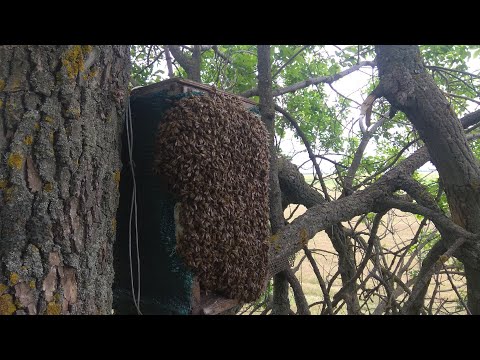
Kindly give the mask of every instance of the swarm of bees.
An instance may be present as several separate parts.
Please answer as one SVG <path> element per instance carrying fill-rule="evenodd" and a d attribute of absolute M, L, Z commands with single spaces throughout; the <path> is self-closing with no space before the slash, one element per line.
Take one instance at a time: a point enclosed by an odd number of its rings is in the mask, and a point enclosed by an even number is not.
<path fill-rule="evenodd" d="M 269 181 L 268 176 L 269 163 L 268 132 L 259 118 L 245 108 L 240 100 L 232 95 L 216 93 L 184 98 L 179 101 L 167 112 L 157 131 L 154 160 L 154 172 L 166 178 L 173 192 L 178 196 L 180 203 L 178 225 L 183 228 L 177 237 L 177 252 L 198 277 L 203 288 L 231 298 L 247 302 L 256 300 L 265 288 L 268 262 L 269 211 L 268 200 Z"/>

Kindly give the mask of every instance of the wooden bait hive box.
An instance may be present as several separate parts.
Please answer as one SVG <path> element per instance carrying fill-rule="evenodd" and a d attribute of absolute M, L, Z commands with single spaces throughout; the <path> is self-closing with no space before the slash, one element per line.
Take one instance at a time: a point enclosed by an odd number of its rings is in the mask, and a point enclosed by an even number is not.
<path fill-rule="evenodd" d="M 161 181 L 153 172 L 154 150 L 156 133 L 166 111 L 171 108 L 173 102 L 184 97 L 206 94 L 224 93 L 210 86 L 179 78 L 174 78 L 158 83 L 133 89 L 130 96 L 131 122 L 133 133 L 133 146 L 132 151 L 137 192 L 138 226 L 141 292 L 140 297 L 140 308 L 143 314 L 185 314 L 200 313 L 215 314 L 237 305 L 238 301 L 219 297 L 212 294 L 200 294 L 200 289 L 193 273 L 184 263 L 175 251 L 176 243 L 176 225 L 174 216 L 175 198 L 166 183 Z M 135 292 L 138 284 L 134 220 L 130 228 L 130 215 L 132 202 L 133 180 L 130 168 L 126 130 L 122 142 L 122 159 L 123 165 L 120 184 L 120 201 L 117 217 L 116 242 L 114 249 L 115 280 L 114 285 L 114 309 L 117 314 L 136 314 L 131 289 L 131 279 L 130 266 L 132 267 Z M 238 97 L 246 109 L 256 111 L 257 103 L 247 99 Z M 129 231 L 131 231 L 131 245 L 129 241 Z M 128 253 L 132 247 L 131 259 Z"/>

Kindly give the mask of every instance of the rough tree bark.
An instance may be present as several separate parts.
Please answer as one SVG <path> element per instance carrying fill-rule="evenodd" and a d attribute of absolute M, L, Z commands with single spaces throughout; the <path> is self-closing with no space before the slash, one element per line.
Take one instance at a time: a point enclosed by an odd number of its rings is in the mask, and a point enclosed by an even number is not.
<path fill-rule="evenodd" d="M 0 164 L 0 314 L 107 314 L 111 313 L 113 272 L 112 263 L 112 246 L 115 235 L 120 169 L 120 140 L 130 67 L 129 46 L 76 46 L 0 46 L 0 153 L 2 157 Z"/>
<path fill-rule="evenodd" d="M 258 82 L 260 105 L 259 103 L 262 120 L 268 129 L 270 137 L 269 141 L 270 157 L 270 169 L 269 173 L 270 181 L 270 190 L 269 194 L 270 210 L 270 221 L 272 235 L 276 234 L 283 228 L 285 220 L 283 214 L 281 194 L 278 177 L 278 165 L 274 139 L 275 133 L 275 113 L 272 93 L 270 45 L 258 45 Z M 287 278 L 287 274 L 283 271 L 274 275 L 273 288 L 273 297 L 272 314 L 277 315 L 288 315 L 290 312 L 290 305 L 288 296 L 289 284 Z"/>
<path fill-rule="evenodd" d="M 380 91 L 394 107 L 405 113 L 417 130 L 420 136 L 425 143 L 431 158 L 432 163 L 436 166 L 444 187 L 453 221 L 470 232 L 480 235 L 480 166 L 469 146 L 461 123 L 450 106 L 448 101 L 424 67 L 418 46 L 376 46 L 380 83 Z M 480 245 L 478 241 L 465 243 L 455 254 L 464 264 L 467 282 L 468 307 L 473 314 L 480 314 Z M 447 241 L 447 247 L 456 240 L 443 237 L 442 241 Z"/>
<path fill-rule="evenodd" d="M 169 45 L 168 49 L 175 59 L 186 72 L 187 74 L 187 78 L 197 82 L 201 82 L 201 45 L 194 45 L 191 57 L 182 52 L 180 46 L 176 45 Z"/>

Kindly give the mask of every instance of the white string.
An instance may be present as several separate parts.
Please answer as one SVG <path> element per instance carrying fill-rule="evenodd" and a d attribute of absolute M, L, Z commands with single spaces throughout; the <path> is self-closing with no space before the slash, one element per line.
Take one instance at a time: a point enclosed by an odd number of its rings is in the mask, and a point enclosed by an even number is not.
<path fill-rule="evenodd" d="M 138 313 L 138 314 L 142 315 L 140 308 L 140 263 L 138 233 L 138 217 L 136 193 L 136 183 L 133 159 L 133 131 L 131 115 L 130 99 L 128 99 L 126 114 L 126 122 L 127 140 L 129 159 L 130 166 L 132 174 L 133 184 L 132 200 L 131 201 L 129 223 L 129 251 L 130 267 L 131 287 L 133 300 Z M 132 246 L 132 234 L 131 230 L 133 213 L 135 212 L 135 233 L 137 264 L 137 297 L 135 297 L 135 288 L 133 276 Z"/>

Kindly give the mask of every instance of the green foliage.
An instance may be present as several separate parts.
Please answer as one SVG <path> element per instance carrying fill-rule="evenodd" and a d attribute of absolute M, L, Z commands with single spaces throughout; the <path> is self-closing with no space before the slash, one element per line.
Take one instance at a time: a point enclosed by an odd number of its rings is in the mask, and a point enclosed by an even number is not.
<path fill-rule="evenodd" d="M 131 73 L 136 85 L 146 85 L 160 81 L 164 79 L 165 71 L 161 68 L 155 66 L 163 53 L 163 49 L 161 49 L 157 46 L 145 45 L 131 45 L 132 69 Z"/>
<path fill-rule="evenodd" d="M 359 113 L 358 104 L 343 96 L 333 93 L 327 84 L 309 86 L 295 92 L 276 97 L 276 103 L 286 109 L 293 116 L 315 152 L 320 153 L 336 153 L 342 157 L 336 161 L 348 167 L 351 163 L 361 138 L 358 125 L 353 121 Z M 329 46 L 319 45 L 272 45 L 271 50 L 272 61 L 273 89 L 278 89 L 312 78 L 336 74 L 362 61 L 375 59 L 374 45 Z M 478 88 L 480 77 L 469 74 L 468 63 L 470 59 L 480 57 L 480 45 L 424 45 L 420 47 L 425 64 L 439 86 L 447 95 L 452 107 L 460 116 L 465 113 L 470 102 L 462 97 L 478 98 Z M 257 57 L 255 45 L 217 45 L 216 47 L 208 46 L 202 50 L 201 61 L 201 77 L 203 82 L 234 93 L 241 93 L 257 87 Z M 403 152 L 413 140 L 419 137 L 404 114 L 398 111 L 393 118 L 385 122 L 374 134 L 359 167 L 354 185 L 366 178 L 378 173 L 372 181 L 382 175 L 394 161 L 400 161 L 422 143 L 418 141 Z M 139 45 L 132 47 L 132 77 L 136 85 L 143 85 L 167 79 L 164 49 L 159 45 L 151 46 Z M 384 99 L 379 99 L 373 104 L 372 123 L 389 114 L 390 104 Z M 291 124 L 277 114 L 276 135 L 281 139 L 290 133 L 299 138 Z M 361 90 L 366 97 L 378 84 L 378 76 L 373 74 Z M 186 76 L 185 72 L 175 60 L 173 63 L 175 76 Z M 480 156 L 480 147 L 477 142 L 472 145 L 475 155 Z M 258 102 L 258 96 L 251 99 Z M 332 102 L 332 93 L 336 98 Z M 369 151 L 373 147 L 375 152 Z"/>
<path fill-rule="evenodd" d="M 218 52 L 222 54 L 229 59 L 228 62 L 217 54 L 214 50 L 205 51 L 202 56 L 202 68 L 201 72 L 202 82 L 206 83 L 231 92 L 240 93 L 250 89 L 256 87 L 256 68 L 257 64 L 256 47 L 252 45 L 227 45 L 229 46 L 218 45 Z"/>
<path fill-rule="evenodd" d="M 421 47 L 423 57 L 426 65 L 429 66 L 436 83 L 446 93 L 463 96 L 472 99 L 478 97 L 478 87 L 480 84 L 480 78 L 468 75 L 468 61 L 472 58 L 478 57 L 479 51 L 479 46 L 453 45 L 430 45 Z M 465 99 L 452 96 L 448 96 L 453 109 L 457 114 L 462 115 L 467 109 L 469 102 Z"/>

